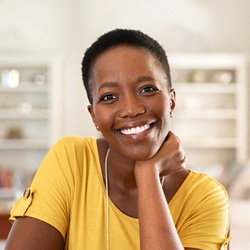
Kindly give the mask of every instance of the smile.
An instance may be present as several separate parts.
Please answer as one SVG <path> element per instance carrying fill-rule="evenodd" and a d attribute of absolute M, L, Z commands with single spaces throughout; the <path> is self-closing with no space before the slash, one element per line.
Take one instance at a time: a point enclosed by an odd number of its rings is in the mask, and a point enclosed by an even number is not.
<path fill-rule="evenodd" d="M 150 128 L 150 126 L 151 125 L 147 124 L 146 125 L 134 127 L 133 128 L 123 129 L 120 131 L 122 134 L 127 135 L 138 134 Z"/>

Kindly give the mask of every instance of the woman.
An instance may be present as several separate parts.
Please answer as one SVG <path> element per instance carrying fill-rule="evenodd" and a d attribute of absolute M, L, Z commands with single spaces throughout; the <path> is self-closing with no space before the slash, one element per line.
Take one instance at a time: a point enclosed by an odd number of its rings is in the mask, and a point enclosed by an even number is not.
<path fill-rule="evenodd" d="M 170 130 L 170 119 L 175 107 L 175 91 L 172 89 L 168 61 L 163 49 L 156 41 L 140 31 L 117 29 L 104 34 L 86 51 L 82 64 L 83 80 L 90 103 L 88 109 L 96 127 L 102 134 L 104 139 L 68 137 L 60 140 L 50 151 L 41 165 L 30 187 L 12 209 L 11 218 L 14 223 L 6 245 L 6 250 L 15 249 L 54 249 L 151 249 L 207 249 L 226 249 L 229 226 L 229 208 L 227 194 L 223 187 L 212 178 L 185 168 L 186 158 L 178 138 Z"/>

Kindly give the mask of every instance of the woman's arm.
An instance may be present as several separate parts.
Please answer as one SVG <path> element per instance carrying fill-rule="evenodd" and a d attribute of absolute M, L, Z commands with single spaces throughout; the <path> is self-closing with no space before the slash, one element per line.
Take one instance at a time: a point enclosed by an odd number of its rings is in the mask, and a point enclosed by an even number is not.
<path fill-rule="evenodd" d="M 148 249 L 149 250 L 170 249 L 172 250 L 179 249 L 177 250 L 184 249 L 178 235 L 169 210 L 167 202 L 160 183 L 159 176 L 158 172 L 148 168 L 149 169 L 141 169 L 137 171 L 138 177 L 137 186 L 138 184 L 138 205 L 139 219 L 140 233 L 141 249 L 144 250 Z"/>
<path fill-rule="evenodd" d="M 50 250 L 59 250 L 63 249 L 63 237 L 57 229 L 46 223 L 37 219 L 29 217 L 25 217 L 23 218 L 17 218 L 12 227 L 6 242 L 5 250 L 45 250 L 43 249 Z"/>
<path fill-rule="evenodd" d="M 71 170 L 74 166 L 72 162 L 74 158 L 69 158 L 67 154 L 74 155 L 72 147 L 83 149 L 80 145 L 75 146 L 76 140 L 71 138 L 63 138 L 52 147 L 44 159 L 33 180 L 30 188 L 25 191 L 29 191 L 26 197 L 26 192 L 15 204 L 11 212 L 11 221 L 14 221 L 12 228 L 7 241 L 6 250 L 19 249 L 17 250 L 28 249 L 36 250 L 43 249 L 62 249 L 63 241 L 63 237 L 66 233 L 68 225 L 69 207 L 71 203 L 71 193 L 74 188 L 70 184 L 74 178 Z"/>
<path fill-rule="evenodd" d="M 138 190 L 138 202 L 140 233 L 141 249 L 144 250 L 150 249 L 151 250 L 155 249 L 157 250 L 161 249 L 182 250 L 184 249 L 174 224 L 168 205 L 167 201 L 162 188 L 159 176 L 162 175 L 167 175 L 185 169 L 185 155 L 178 139 L 174 134 L 170 132 L 167 140 L 157 154 L 149 160 L 142 162 L 136 162 L 135 173 Z"/>

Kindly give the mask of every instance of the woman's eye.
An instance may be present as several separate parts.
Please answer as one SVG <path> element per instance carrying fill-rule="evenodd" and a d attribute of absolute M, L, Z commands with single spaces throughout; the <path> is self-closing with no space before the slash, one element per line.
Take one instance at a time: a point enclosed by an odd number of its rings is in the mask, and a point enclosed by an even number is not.
<path fill-rule="evenodd" d="M 142 88 L 140 92 L 143 93 L 150 93 L 159 91 L 158 88 L 157 88 L 154 86 L 147 86 L 143 88 Z"/>
<path fill-rule="evenodd" d="M 111 94 L 107 94 L 103 96 L 100 98 L 100 102 L 101 101 L 107 102 L 116 100 L 117 98 L 115 95 Z"/>

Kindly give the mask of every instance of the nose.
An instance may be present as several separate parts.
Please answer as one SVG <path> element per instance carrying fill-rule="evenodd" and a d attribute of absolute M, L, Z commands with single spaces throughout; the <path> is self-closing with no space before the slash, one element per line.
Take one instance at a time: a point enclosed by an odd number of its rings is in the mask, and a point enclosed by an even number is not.
<path fill-rule="evenodd" d="M 123 118 L 128 117 L 135 117 L 146 112 L 146 108 L 143 102 L 138 97 L 130 95 L 122 100 L 121 102 L 120 100 L 120 105 L 119 116 Z"/>

